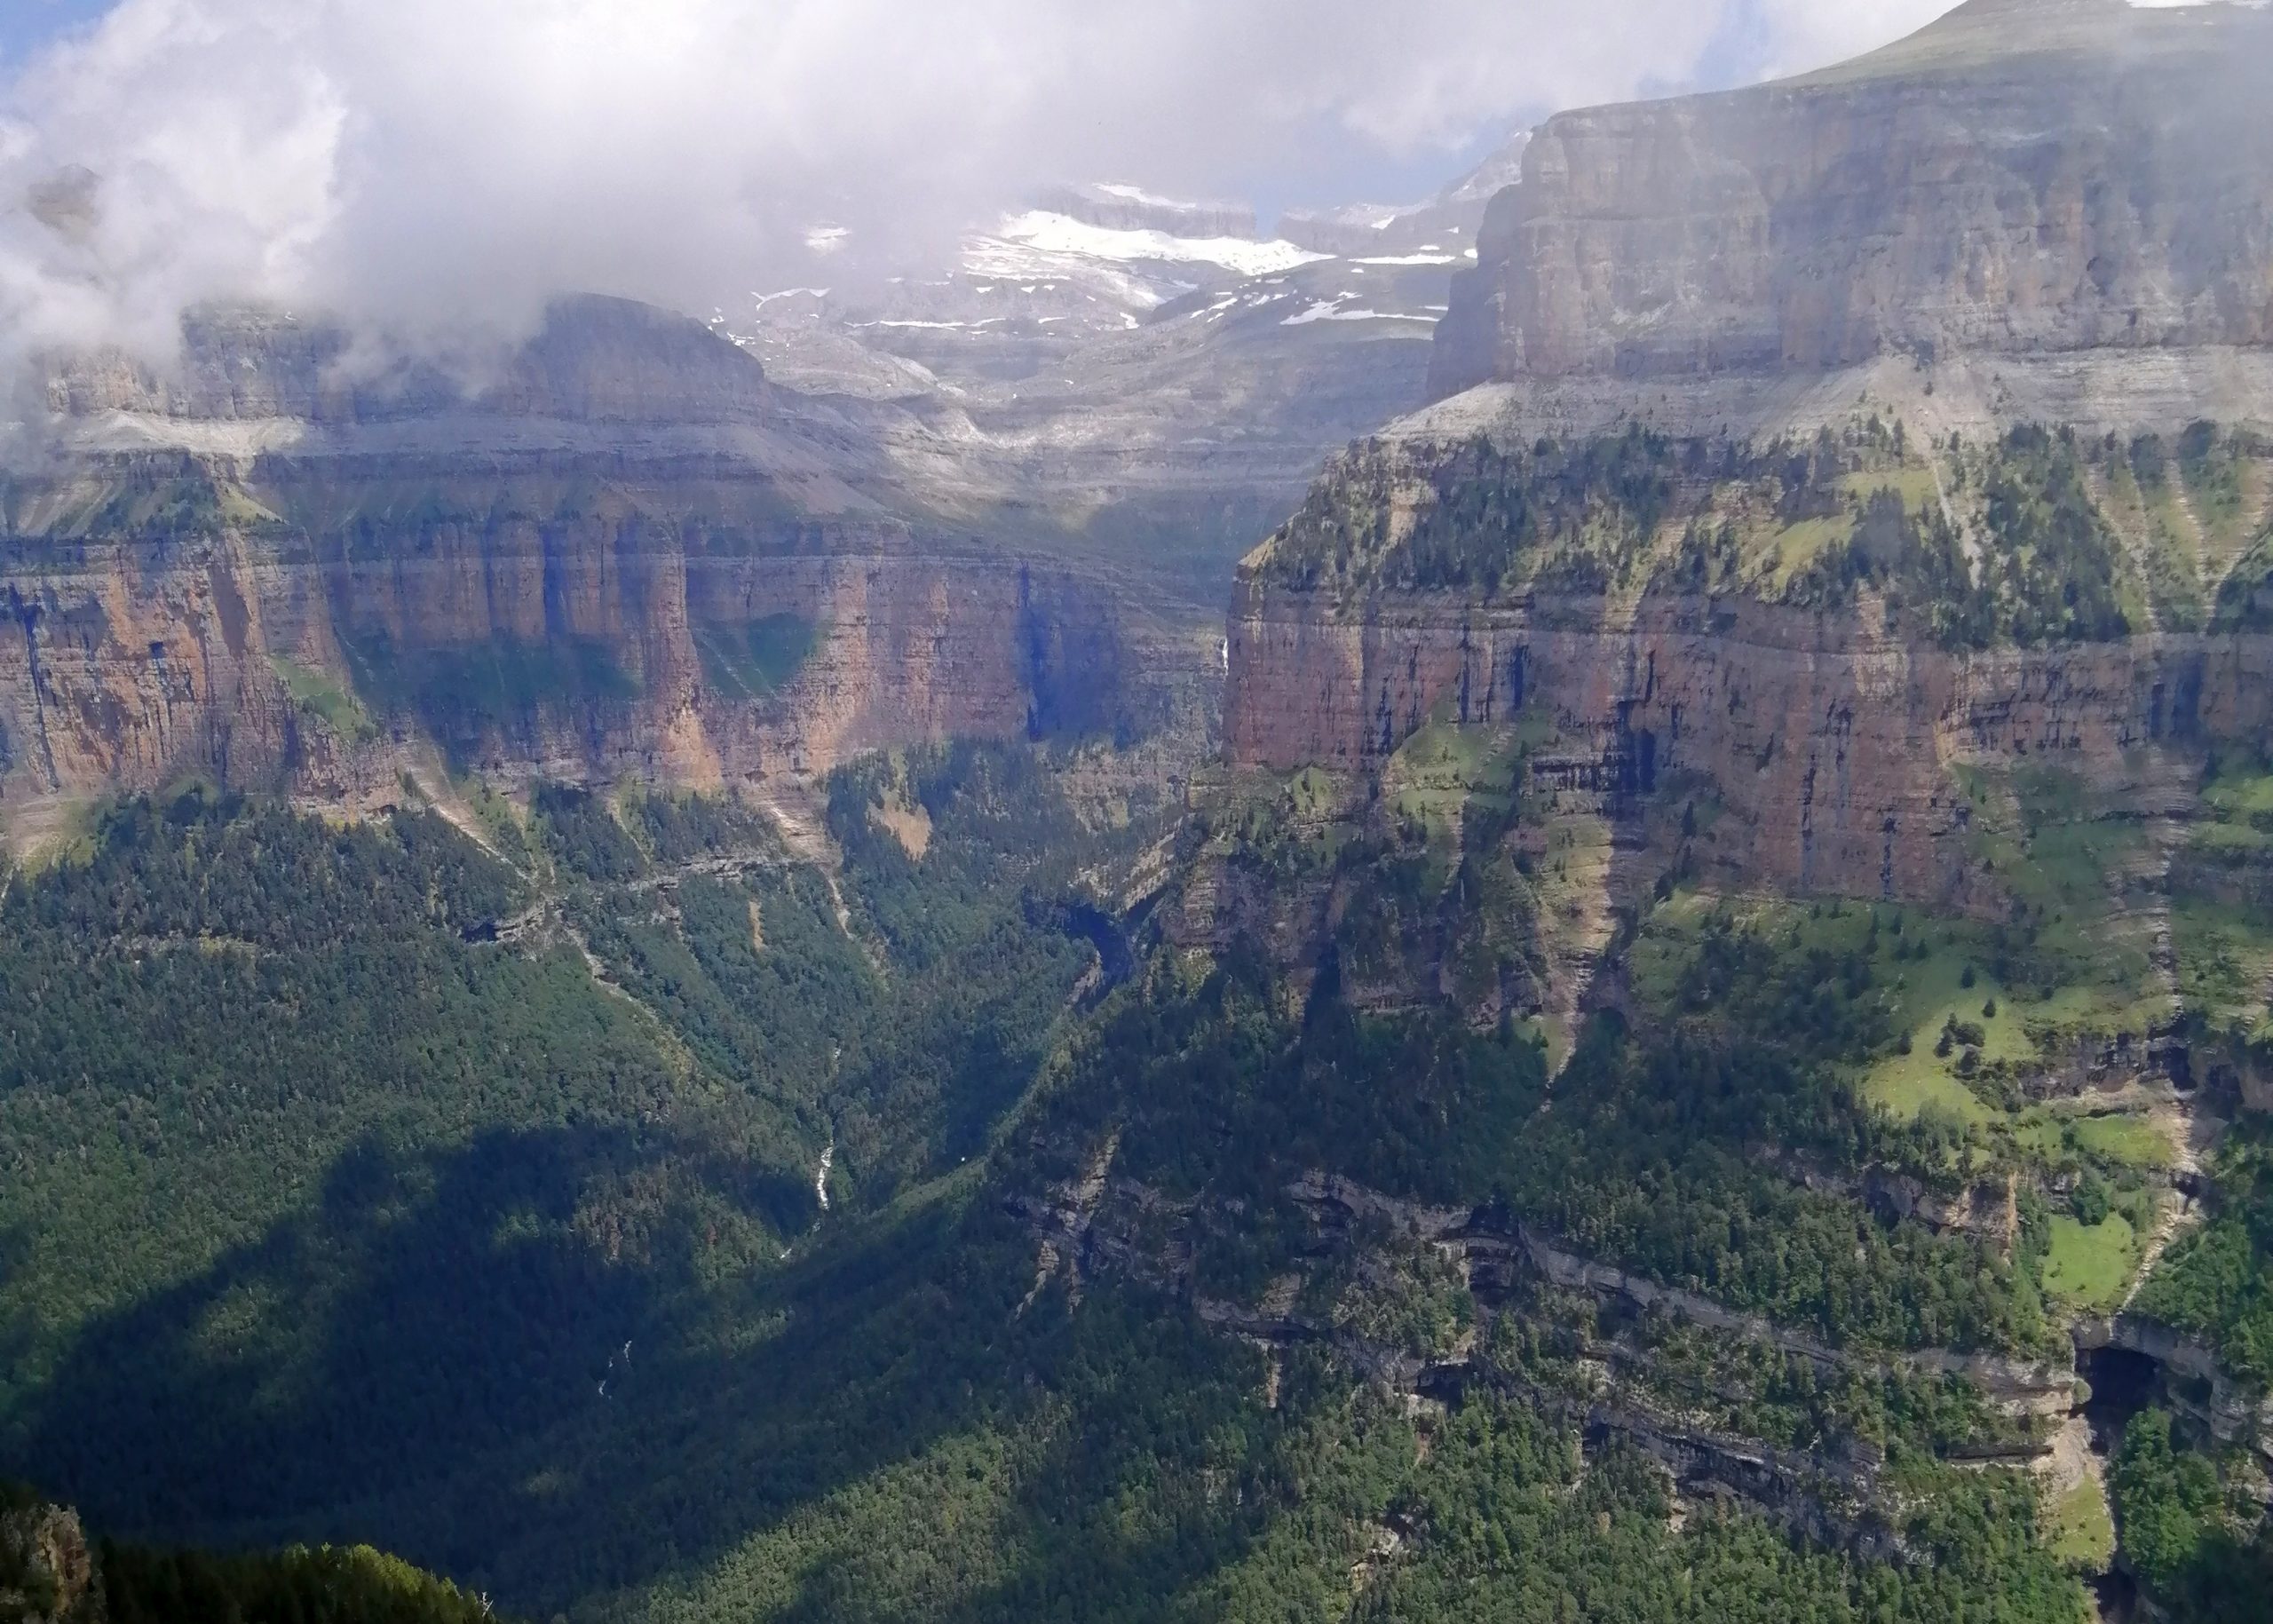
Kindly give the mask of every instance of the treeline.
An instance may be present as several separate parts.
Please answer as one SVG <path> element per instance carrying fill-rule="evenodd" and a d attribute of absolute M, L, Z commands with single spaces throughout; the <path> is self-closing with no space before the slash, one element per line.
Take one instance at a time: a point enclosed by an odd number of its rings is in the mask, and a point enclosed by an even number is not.
<path fill-rule="evenodd" d="M 1238 1624 L 1325 1617 L 1624 1624 L 1627 1620 L 1822 1620 L 1850 1624 L 1996 1620 L 2004 1624 L 2079 1624 L 2084 1596 L 2035 1539 L 2036 1501 L 2022 1474 L 1941 1474 L 1921 1481 L 1899 1528 L 1913 1559 L 1901 1564 L 1852 1556 L 1793 1537 L 1738 1501 L 1678 1501 L 1663 1470 L 1628 1448 L 1587 1446 L 1573 1430 L 1481 1386 L 1422 1414 L 1311 1349 L 1264 1354 L 1208 1330 L 1184 1308 L 1105 1275 L 1075 1304 L 1057 1287 L 1018 1307 L 1011 1295 L 941 1302 L 925 1342 L 930 1402 L 961 1390 L 944 1417 L 928 1404 L 898 1428 L 899 1446 L 875 1460 L 859 1420 L 887 1414 L 891 1362 L 859 1359 L 828 1388 L 798 1444 L 852 1438 L 862 1470 L 810 1488 L 789 1511 L 743 1520 L 749 1532 L 709 1562 L 648 1591 L 633 1616 L 652 1624 L 740 1617 L 807 1621 L 922 1618 L 960 1624 L 1154 1619 Z M 980 1245 L 994 1222 L 976 1214 L 950 1248 Z M 778 1453 L 752 1461 L 764 1477 L 790 1466 Z"/>
<path fill-rule="evenodd" d="M 1872 1562 L 1809 1546 L 1748 1511 L 1707 1501 L 1683 1509 L 1688 1526 L 1668 1534 L 1675 1503 L 1663 1470 L 1637 1453 L 1612 1446 L 1582 1466 L 1572 1436 L 1515 1403 L 1483 1398 L 1463 1404 L 1432 1442 L 1428 1470 L 1398 1504 L 1391 1526 L 1412 1533 L 1412 1557 L 1381 1562 L 1378 1579 L 1361 1593 L 1354 1617 L 1426 1624 L 1564 1624 L 1564 1620 L 1637 1621 L 1641 1624 L 1863 1624 L 1863 1620 L 2074 1624 L 2083 1611 L 2079 1587 L 2043 1550 L 2035 1535 L 2035 1501 L 2024 1479 L 2000 1473 L 1967 1481 L 1944 1473 L 1902 1530 L 1917 1559 Z"/>
<path fill-rule="evenodd" d="M 1484 436 L 1416 452 L 1432 499 L 1421 505 L 1409 533 L 1392 536 L 1389 519 L 1409 468 L 1399 454 L 1374 444 L 1354 448 L 1312 489 L 1294 518 L 1272 539 L 1269 566 L 1275 580 L 1302 589 L 1328 582 L 1402 590 L 1498 590 L 1523 558 L 1567 543 L 1627 552 L 1650 539 L 1675 497 L 1678 479 L 1733 479 L 1749 461 L 1748 453 L 1730 444 L 1674 440 L 1635 425 L 1620 436 L 1566 441 L 1544 437 L 1530 447 L 1503 448 Z"/>
<path fill-rule="evenodd" d="M 88 1541 L 75 1513 L 46 1502 L 27 1485 L 0 1482 L 0 1624 L 483 1624 L 495 1616 L 487 1599 L 367 1546 L 222 1553 Z"/>
<path fill-rule="evenodd" d="M 497 1616 L 485 1599 L 368 1546 L 294 1548 L 273 1554 L 212 1554 L 194 1550 L 149 1549 L 104 1542 L 97 1568 L 107 1624 L 487 1624 Z"/>
<path fill-rule="evenodd" d="M 1634 426 L 1616 436 L 1506 448 L 1486 439 L 1394 451 L 1375 445 L 1353 448 L 1272 539 L 1266 570 L 1289 587 L 1493 593 L 1518 582 L 1564 593 L 1604 593 L 1650 561 L 1652 589 L 1688 594 L 1748 594 L 1825 611 L 1849 609 L 1866 588 L 1922 635 L 1949 648 L 2107 640 L 2128 634 L 2142 605 L 2201 592 L 2184 560 L 2148 559 L 2149 580 L 2127 557 L 2094 483 L 2118 465 L 2152 499 L 2180 483 L 2212 522 L 2243 523 L 2239 462 L 2265 453 L 2263 442 L 2198 423 L 2170 445 L 2150 435 L 2126 443 L 2082 440 L 2068 430 L 2023 424 L 1986 443 L 1912 448 L 1901 425 L 1877 420 L 1763 443 L 1667 437 Z M 2247 622 L 2264 567 L 2246 562 L 2222 590 L 2220 622 Z M 1655 553 L 1659 530 L 1686 515 L 1686 527 L 1669 558 Z M 1927 490 L 1919 450 L 1945 470 Z"/>
<path fill-rule="evenodd" d="M 838 1194 L 883 1200 L 908 1180 L 946 1169 L 984 1147 L 990 1128 L 1026 1089 L 1094 953 L 1063 930 L 1061 905 L 1077 869 L 1144 828 L 1094 835 L 1076 817 L 1043 759 L 1027 749 L 959 743 L 869 758 L 841 768 L 828 780 L 824 821 L 843 860 L 836 878 L 788 861 L 777 836 L 712 803 L 632 797 L 617 809 L 585 790 L 541 788 L 533 803 L 541 844 L 574 885 L 566 907 L 587 943 L 621 984 L 661 1015 L 715 1073 L 798 1113 L 812 1160 L 833 1140 Z M 774 856 L 740 874 L 686 875 L 662 894 L 643 882 L 669 865 L 729 851 Z"/>
<path fill-rule="evenodd" d="M 1978 449 L 1954 441 L 1932 454 L 1945 458 L 1952 487 L 1946 500 L 1914 504 L 1897 487 L 1903 469 L 1862 448 L 1841 456 L 1826 432 L 1823 454 L 1803 464 L 1786 463 L 1779 479 L 1778 516 L 1849 520 L 1848 534 L 1819 547 L 1791 571 L 1773 594 L 1779 601 L 1824 610 L 1849 608 L 1864 587 L 1882 593 L 1889 615 L 1910 618 L 1925 636 L 1950 648 L 2109 640 L 2133 630 L 2125 603 L 2137 593 L 2123 549 L 2087 479 L 2088 462 L 2102 448 L 2079 443 L 2071 432 L 2023 424 Z M 1738 568 L 1745 544 L 1734 522 L 1693 522 L 1660 585 L 1687 591 L 1743 590 Z M 1974 518 L 1967 532 L 1952 522 L 1952 512 Z"/>
<path fill-rule="evenodd" d="M 286 1522 L 454 1470 L 471 1453 L 511 1446 L 595 1390 L 624 1340 L 666 1324 L 702 1282 L 770 1262 L 812 1221 L 812 1140 L 784 1105 L 689 1068 L 643 1013 L 597 985 L 569 943 L 524 952 L 487 943 L 501 914 L 523 905 L 521 882 L 432 814 L 409 812 L 342 828 L 260 804 L 194 793 L 121 806 L 99 821 L 83 857 L 12 877 L 0 914 L 0 1462 L 46 1473 L 110 1525 L 133 1531 Z"/>
<path fill-rule="evenodd" d="M 62 864 L 10 889 L 1 917 L 15 931 L 51 931 L 75 937 L 91 949 L 115 941 L 223 939 L 273 950 L 304 950 L 352 939 L 379 939 L 433 929 L 463 932 L 509 910 L 517 894 L 514 877 L 432 812 L 398 812 L 382 821 L 331 828 L 274 804 L 194 788 L 168 801 L 136 798 L 107 810 L 97 820 L 84 862 Z"/>
<path fill-rule="evenodd" d="M 141 1534 L 249 1527 L 332 1538 L 352 1504 L 397 1547 L 478 1560 L 511 1533 L 511 1515 L 482 1476 L 518 1459 L 574 1474 L 653 1381 L 779 1331 L 756 1286 L 814 1243 L 820 1153 L 835 1140 L 830 1202 L 844 1221 L 976 1153 L 1029 1084 L 1096 953 L 1064 928 L 1064 886 L 1112 843 L 1149 839 L 1143 823 L 1092 836 L 1030 752 L 965 747 L 915 753 L 836 780 L 828 818 L 847 859 L 836 877 L 792 860 L 768 815 L 733 801 L 538 788 L 525 823 L 490 796 L 477 804 L 503 863 L 427 812 L 335 828 L 266 804 L 198 791 L 112 808 L 67 861 L 12 877 L 0 915 L 0 1463 L 45 1470 L 113 1526 Z M 481 1508 L 440 1527 L 418 1509 L 452 1483 Z M 669 1448 L 621 1457 L 624 1473 L 685 1468 Z M 924 831 L 906 844 L 885 822 L 894 808 Z"/>

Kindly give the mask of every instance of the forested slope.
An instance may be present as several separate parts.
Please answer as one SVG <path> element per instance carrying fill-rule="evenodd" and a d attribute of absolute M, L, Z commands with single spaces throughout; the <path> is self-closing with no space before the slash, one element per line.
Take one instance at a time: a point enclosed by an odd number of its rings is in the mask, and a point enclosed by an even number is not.
<path fill-rule="evenodd" d="M 2253 637 L 2245 590 L 2268 495 L 2262 447 L 2228 432 L 2116 444 L 2043 431 L 1931 450 L 1872 422 L 1758 448 L 1658 440 L 1442 448 L 1423 470 L 1351 460 L 1250 571 L 1414 697 L 1346 752 L 1280 764 L 1240 744 L 1178 804 L 1103 746 L 936 747 L 852 762 L 796 808 L 543 784 L 340 825 L 205 792 L 118 804 L 0 898 L 0 1456 L 129 1536 L 218 1545 L 372 1541 L 537 1618 L 2075 1620 L 2139 1588 L 2174 1618 L 2243 1618 L 2268 1569 L 2265 1156 L 2269 764 L 2241 708 L 2089 676 L 2140 625 L 2199 611 L 2178 656 Z M 1798 883 L 1732 835 L 1746 782 L 1801 785 L 1810 818 L 1844 807 L 1844 764 L 1900 753 L 1842 733 L 1835 768 L 1791 764 L 1789 729 L 1837 725 L 1773 688 L 1854 632 L 1874 673 L 1930 659 L 2106 710 L 2106 738 L 1992 720 L 1941 731 L 1914 787 L 1959 884 L 1912 887 L 1892 832 Z M 1801 660 L 1727 677 L 1730 628 L 1756 612 L 1806 625 Z M 1551 644 L 1578 614 L 1624 685 L 1564 700 Z M 1693 757 L 1702 702 L 1759 721 L 1757 749 Z M 1684 638 L 1696 684 L 1631 639 L 1651 613 Z M 1425 598 L 1445 646 L 1398 652 L 1400 603 Z M 2216 556 L 2142 525 L 2222 523 Z"/>

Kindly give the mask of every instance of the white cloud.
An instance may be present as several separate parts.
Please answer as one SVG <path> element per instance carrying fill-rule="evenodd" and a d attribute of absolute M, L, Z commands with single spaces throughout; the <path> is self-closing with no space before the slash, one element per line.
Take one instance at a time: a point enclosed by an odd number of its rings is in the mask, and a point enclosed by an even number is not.
<path fill-rule="evenodd" d="M 1952 8 L 1952 0 L 1751 0 L 1763 52 L 1759 68 L 1769 76 L 1798 72 L 1849 58 L 1916 31 Z"/>
<path fill-rule="evenodd" d="M 841 227 L 866 256 L 939 250 L 965 224 L 1049 179 L 1125 173 L 1165 188 L 1212 192 L 1295 156 L 1325 127 L 1391 154 L 1454 147 L 1519 115 L 1683 81 L 1746 7 L 1757 7 L 1777 56 L 1828 56 L 1894 36 L 1936 7 L 1927 0 L 124 0 L 99 27 L 39 56 L 0 98 L 0 345 L 9 348 L 120 337 L 160 351 L 186 305 L 235 296 L 343 312 L 380 330 L 447 335 L 524 324 L 553 292 L 595 288 L 707 310 L 721 291 L 808 266 L 815 223 Z M 18 203 L 75 166 L 99 178 L 93 212 Z"/>

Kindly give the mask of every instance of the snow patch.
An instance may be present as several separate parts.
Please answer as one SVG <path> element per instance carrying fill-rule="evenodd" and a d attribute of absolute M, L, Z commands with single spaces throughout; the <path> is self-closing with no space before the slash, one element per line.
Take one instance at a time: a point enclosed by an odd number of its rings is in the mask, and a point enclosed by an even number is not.
<path fill-rule="evenodd" d="M 1306 309 L 1283 320 L 1279 325 L 1289 327 L 1306 325 L 1319 321 L 1398 321 L 1435 325 L 1436 318 L 1432 316 L 1375 311 L 1363 308 L 1343 310 L 1339 307 L 1339 301 L 1315 301 Z"/>
<path fill-rule="evenodd" d="M 761 293 L 752 290 L 749 296 L 754 301 L 756 308 L 762 312 L 768 305 L 780 300 L 796 297 L 808 297 L 817 300 L 825 299 L 830 291 L 827 288 L 799 287 L 781 289 L 772 293 Z"/>
<path fill-rule="evenodd" d="M 1181 200 L 1168 198 L 1135 186 L 1121 183 L 1097 183 L 1094 191 L 1125 201 L 1152 207 L 1170 209 L 1183 209 L 1192 206 Z"/>
<path fill-rule="evenodd" d="M 1031 210 L 1004 221 L 994 236 L 1001 241 L 1044 252 L 1124 263 L 1150 261 L 1214 264 L 1250 278 L 1282 273 L 1329 257 L 1281 240 L 1258 241 L 1236 237 L 1189 238 L 1153 230 L 1129 230 L 1097 226 L 1051 210 Z"/>

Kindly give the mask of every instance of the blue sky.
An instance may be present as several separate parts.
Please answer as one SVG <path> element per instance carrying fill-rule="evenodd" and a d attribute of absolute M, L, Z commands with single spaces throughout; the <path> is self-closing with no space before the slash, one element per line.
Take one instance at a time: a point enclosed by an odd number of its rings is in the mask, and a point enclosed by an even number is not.
<path fill-rule="evenodd" d="M 0 65 L 14 63 L 40 44 L 69 27 L 97 16 L 108 9 L 109 0 L 0 0 Z"/>
<path fill-rule="evenodd" d="M 1320 124 L 1303 162 L 1234 178 L 1224 190 L 1255 205 L 1266 222 L 1286 208 L 1367 202 L 1400 202 L 1422 199 L 1480 162 L 1513 134 L 1561 109 L 1544 103 L 1520 109 L 1498 123 L 1477 130 L 1454 153 L 1431 148 L 1401 157 L 1390 154 L 1329 123 Z M 1647 80 L 1636 89 L 1643 96 L 1670 95 L 1752 83 L 1790 64 L 1780 59 L 1788 42 L 1762 0 L 1735 0 L 1727 8 L 1692 74 L 1675 81 Z M 1864 34 L 1862 44 L 1873 44 L 1896 37 L 1955 0 L 1925 0 L 1922 7 L 1905 8 L 1894 0 L 1895 20 Z M 1823 0 L 1828 9 L 1849 0 Z"/>

